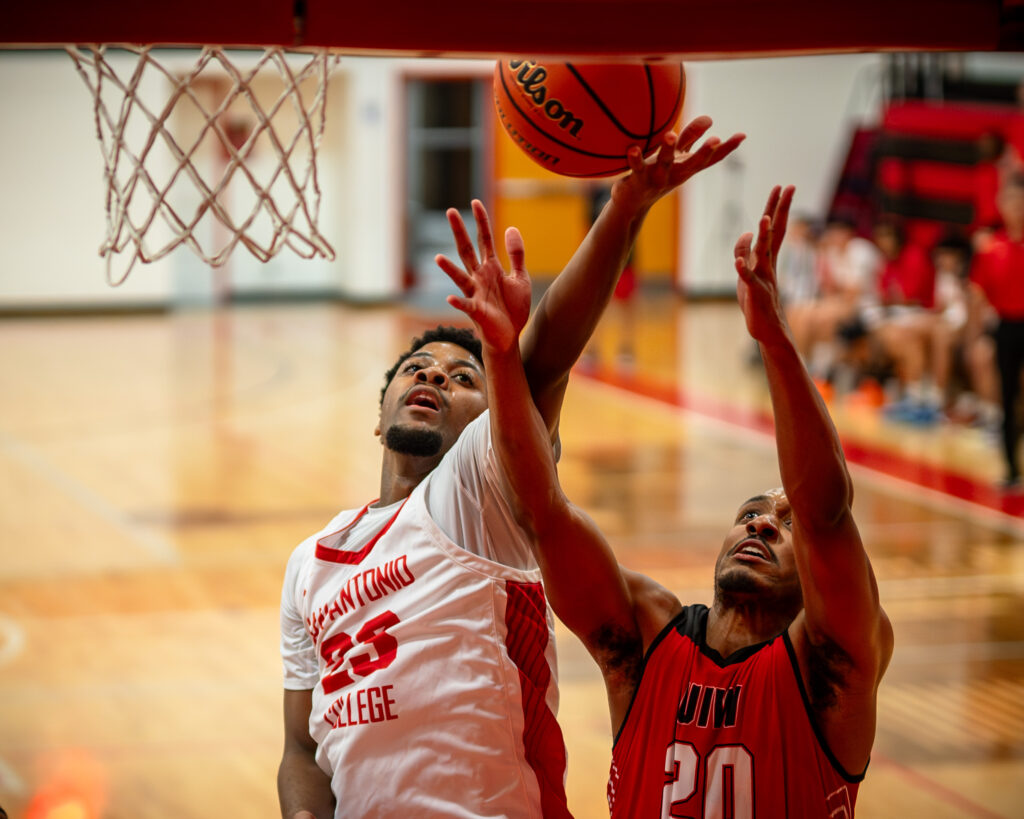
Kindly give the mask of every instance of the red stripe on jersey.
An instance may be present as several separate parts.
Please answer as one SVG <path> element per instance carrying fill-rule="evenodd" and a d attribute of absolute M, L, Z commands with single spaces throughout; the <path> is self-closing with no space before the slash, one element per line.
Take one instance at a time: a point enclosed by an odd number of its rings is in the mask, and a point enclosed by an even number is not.
<path fill-rule="evenodd" d="M 325 545 L 327 540 L 336 537 L 352 526 L 368 511 L 369 505 L 364 506 L 351 522 L 341 529 L 323 537 L 316 544 L 315 555 L 317 559 L 335 563 L 357 565 L 367 556 L 379 540 L 389 529 L 395 521 L 408 499 L 407 497 L 392 516 L 384 525 L 379 532 L 360 549 L 355 551 L 347 551 Z"/>
<path fill-rule="evenodd" d="M 549 636 L 544 593 L 540 583 L 523 583 L 508 581 L 506 585 L 507 601 L 505 621 L 507 629 L 507 650 L 519 673 L 524 714 L 524 742 L 526 759 L 536 774 L 540 788 L 544 819 L 555 817 L 572 818 L 567 807 L 564 786 L 566 752 L 559 725 L 546 703 L 546 695 L 551 679 L 551 671 L 545 655 Z"/>

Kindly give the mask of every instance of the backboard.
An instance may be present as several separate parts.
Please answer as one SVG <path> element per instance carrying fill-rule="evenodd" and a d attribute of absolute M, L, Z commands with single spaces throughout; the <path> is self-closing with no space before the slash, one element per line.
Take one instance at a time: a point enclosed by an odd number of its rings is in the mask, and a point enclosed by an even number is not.
<path fill-rule="evenodd" d="M 412 0 L 358 4 L 331 0 L 106 0 L 84 4 L 75 0 L 36 0 L 7 8 L 0 31 L 0 43 L 9 47 L 99 43 L 329 48 L 340 52 L 422 56 L 493 57 L 500 54 L 665 57 L 687 59 L 893 50 L 968 51 L 1018 50 L 1024 47 L 1024 0 L 860 0 L 855 4 L 836 0 L 512 0 L 449 0 L 443 4 Z"/>

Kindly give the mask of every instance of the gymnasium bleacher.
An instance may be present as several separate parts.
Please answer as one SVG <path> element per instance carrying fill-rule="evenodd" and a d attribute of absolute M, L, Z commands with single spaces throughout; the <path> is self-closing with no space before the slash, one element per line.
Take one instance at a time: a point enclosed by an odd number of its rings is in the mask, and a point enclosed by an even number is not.
<path fill-rule="evenodd" d="M 963 66 L 947 56 L 930 61 L 921 60 L 911 71 L 901 62 L 906 56 L 892 56 L 887 74 L 885 101 L 879 124 L 854 130 L 830 210 L 854 216 L 861 231 L 866 236 L 879 217 L 898 216 L 905 221 L 908 239 L 929 247 L 945 232 L 960 231 L 966 235 L 978 228 L 991 226 L 995 218 L 995 156 L 987 156 L 985 141 L 997 136 L 1024 156 L 1024 100 L 1017 100 L 1023 78 L 978 75 L 962 77 Z"/>

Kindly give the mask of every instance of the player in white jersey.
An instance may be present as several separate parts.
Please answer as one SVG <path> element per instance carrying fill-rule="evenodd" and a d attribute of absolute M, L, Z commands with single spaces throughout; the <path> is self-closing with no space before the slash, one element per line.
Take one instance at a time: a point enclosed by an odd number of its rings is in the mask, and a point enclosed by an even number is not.
<path fill-rule="evenodd" d="M 277 779 L 283 816 L 287 819 L 338 817 L 437 816 L 568 817 L 564 793 L 565 753 L 555 717 L 557 698 L 551 619 L 527 536 L 518 528 L 503 495 L 503 479 L 490 448 L 486 387 L 479 343 L 445 333 L 417 341 L 386 377 L 378 429 L 384 448 L 379 498 L 360 510 L 345 512 L 297 548 L 289 563 L 282 598 L 282 652 L 285 668 L 285 748 Z M 547 291 L 520 343 L 532 395 L 553 441 L 567 376 L 607 303 L 644 217 L 652 204 L 696 172 L 721 160 L 743 141 L 739 134 L 722 143 L 713 137 L 689 152 L 712 123 L 703 116 L 666 140 L 655 158 L 645 162 L 637 150 L 630 155 L 631 173 L 616 182 L 610 201 L 568 266 Z M 499 267 L 485 209 L 474 201 L 480 256 L 456 211 L 448 212 L 463 270 L 445 258 L 438 262 L 456 280 L 482 268 Z M 524 272 L 522 239 L 513 228 L 505 236 L 512 270 Z"/>
<path fill-rule="evenodd" d="M 334 772 L 335 792 L 344 793 L 345 816 L 385 815 L 397 796 L 404 812 L 417 817 L 567 816 L 564 791 L 565 751 L 554 715 L 557 709 L 553 623 L 547 611 L 538 569 L 516 569 L 459 546 L 444 530 L 452 528 L 470 541 L 485 533 L 460 531 L 459 519 L 475 530 L 486 516 L 488 532 L 499 535 L 513 560 L 526 562 L 530 546 L 511 520 L 498 486 L 489 441 L 487 411 L 472 422 L 442 461 L 405 499 L 384 508 L 347 511 L 295 552 L 288 568 L 285 607 L 292 635 L 310 634 L 314 645 L 286 646 L 287 684 L 314 688 L 310 728 L 321 767 Z M 343 786 L 347 780 L 374 784 L 354 790 Z M 496 548 L 492 538 L 486 537 L 483 552 Z M 290 610 L 290 601 L 301 601 L 301 610 Z"/>

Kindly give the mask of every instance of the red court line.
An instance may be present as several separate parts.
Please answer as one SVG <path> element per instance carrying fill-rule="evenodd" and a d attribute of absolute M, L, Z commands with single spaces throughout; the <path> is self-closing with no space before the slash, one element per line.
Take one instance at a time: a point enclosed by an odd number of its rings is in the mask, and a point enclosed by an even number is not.
<path fill-rule="evenodd" d="M 849 463 L 998 512 L 1017 517 L 1024 517 L 1024 492 L 1003 492 L 997 487 L 970 476 L 865 442 L 843 437 L 842 442 L 845 455 Z M 579 368 L 577 373 L 586 378 L 743 428 L 771 435 L 774 430 L 773 418 L 768 413 L 734 406 L 707 396 L 694 394 L 675 384 L 667 384 L 639 376 L 615 372 L 605 369 L 592 370 Z"/>

